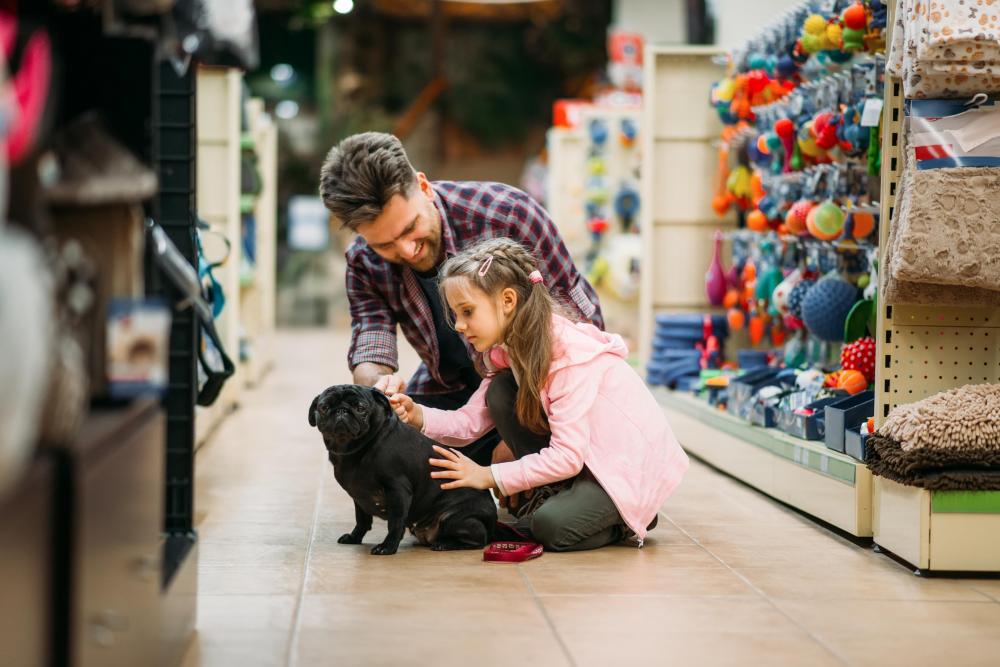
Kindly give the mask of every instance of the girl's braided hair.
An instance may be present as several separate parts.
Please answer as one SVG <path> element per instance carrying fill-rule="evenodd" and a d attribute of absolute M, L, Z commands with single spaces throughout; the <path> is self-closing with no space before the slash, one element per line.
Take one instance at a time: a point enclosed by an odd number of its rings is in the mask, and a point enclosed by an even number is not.
<path fill-rule="evenodd" d="M 552 315 L 558 308 L 543 281 L 533 283 L 529 275 L 537 269 L 536 260 L 530 252 L 514 240 L 507 238 L 492 238 L 480 242 L 447 260 L 439 270 L 442 303 L 447 303 L 444 290 L 446 282 L 451 279 L 462 278 L 470 285 L 493 297 L 506 288 L 512 288 L 517 294 L 517 305 L 502 334 L 502 339 L 507 347 L 511 365 L 518 377 L 518 390 L 515 409 L 519 422 L 534 432 L 543 433 L 548 432 L 548 425 L 539 394 L 547 379 L 552 358 Z"/>

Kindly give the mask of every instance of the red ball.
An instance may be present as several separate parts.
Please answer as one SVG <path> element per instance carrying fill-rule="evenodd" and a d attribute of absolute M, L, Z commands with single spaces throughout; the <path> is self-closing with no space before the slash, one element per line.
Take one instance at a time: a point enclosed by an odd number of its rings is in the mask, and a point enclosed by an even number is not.
<path fill-rule="evenodd" d="M 865 29 L 867 22 L 867 15 L 865 7 L 862 3 L 854 3 L 843 11 L 843 20 L 846 27 L 853 30 L 861 30 Z"/>
<path fill-rule="evenodd" d="M 860 371 L 869 383 L 874 381 L 875 377 L 876 351 L 876 344 L 874 338 L 866 337 L 843 346 L 841 356 L 841 364 L 843 369 Z"/>
<path fill-rule="evenodd" d="M 782 118 L 777 121 L 774 126 L 774 130 L 777 135 L 782 138 L 791 138 L 796 132 L 794 123 L 790 119 Z"/>
<path fill-rule="evenodd" d="M 605 232 L 609 228 L 609 223 L 607 219 L 601 218 L 592 218 L 588 224 L 589 228 L 591 232 L 600 234 Z"/>

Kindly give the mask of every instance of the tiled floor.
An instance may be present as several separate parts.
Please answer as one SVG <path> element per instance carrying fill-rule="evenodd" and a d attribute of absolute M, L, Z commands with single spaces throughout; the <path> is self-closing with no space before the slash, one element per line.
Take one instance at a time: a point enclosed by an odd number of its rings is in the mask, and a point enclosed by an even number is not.
<path fill-rule="evenodd" d="M 243 395 L 242 406 L 197 455 L 197 511 L 201 547 L 198 631 L 185 665 L 234 666 L 271 665 L 604 665 L 609 664 L 732 665 L 997 665 L 1000 657 L 1000 581 L 921 579 L 882 556 L 852 544 L 707 467 L 695 463 L 681 488 L 664 508 L 660 524 L 642 551 L 620 546 L 578 554 L 550 554 L 522 565 L 487 565 L 478 552 L 436 553 L 412 546 L 410 537 L 396 557 L 372 557 L 366 547 L 337 545 L 335 538 L 353 526 L 350 498 L 336 485 L 318 434 L 306 424 L 310 399 L 326 385 L 347 380 L 343 332 L 282 333 L 278 341 L 280 363 L 261 388 Z M 377 521 L 367 545 L 382 538 L 384 523 Z"/>

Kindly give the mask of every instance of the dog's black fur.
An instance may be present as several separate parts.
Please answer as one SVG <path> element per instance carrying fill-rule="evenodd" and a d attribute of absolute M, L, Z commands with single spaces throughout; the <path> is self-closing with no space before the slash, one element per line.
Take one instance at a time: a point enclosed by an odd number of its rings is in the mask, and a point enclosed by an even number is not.
<path fill-rule="evenodd" d="M 325 390 L 314 399 L 309 409 L 309 423 L 322 433 L 336 479 L 354 500 L 356 525 L 352 532 L 342 535 L 338 541 L 343 544 L 360 544 L 364 535 L 371 529 L 373 515 L 388 520 L 388 533 L 384 540 L 370 551 L 373 555 L 395 554 L 407 526 L 420 542 L 436 550 L 481 548 L 492 540 L 497 520 L 496 505 L 488 491 L 465 488 L 441 490 L 442 480 L 431 478 L 430 458 L 441 458 L 432 450 L 433 441 L 400 420 L 382 391 L 358 385 L 335 385 Z"/>

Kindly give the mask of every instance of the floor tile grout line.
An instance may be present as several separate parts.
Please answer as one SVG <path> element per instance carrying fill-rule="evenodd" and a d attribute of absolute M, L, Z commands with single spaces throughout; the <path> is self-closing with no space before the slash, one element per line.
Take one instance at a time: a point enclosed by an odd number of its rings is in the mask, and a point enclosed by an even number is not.
<path fill-rule="evenodd" d="M 1000 598 L 997 597 L 978 588 L 974 585 L 969 585 L 970 589 L 983 596 L 987 598 L 996 604 L 1000 604 Z"/>
<path fill-rule="evenodd" d="M 744 575 L 733 568 L 727 563 L 678 524 L 672 520 L 669 521 L 673 525 L 695 543 L 705 549 L 712 557 L 716 559 L 730 572 L 742 581 L 779 613 L 841 663 L 845 665 L 852 663 L 784 610 L 769 596 Z"/>
<path fill-rule="evenodd" d="M 322 466 L 320 470 L 318 487 L 315 498 L 313 515 L 308 539 L 305 551 L 302 577 L 293 613 L 293 620 L 286 653 L 285 663 L 286 667 L 293 667 L 293 658 L 300 630 L 301 614 L 309 576 L 312 553 L 315 541 L 327 473 L 326 467 Z"/>
<path fill-rule="evenodd" d="M 575 667 L 576 663 L 566 643 L 558 631 L 542 601 L 535 591 L 524 569 L 519 565 L 517 565 L 518 572 L 529 592 L 534 603 L 542 615 L 545 621 L 560 647 L 570 666 Z"/>

